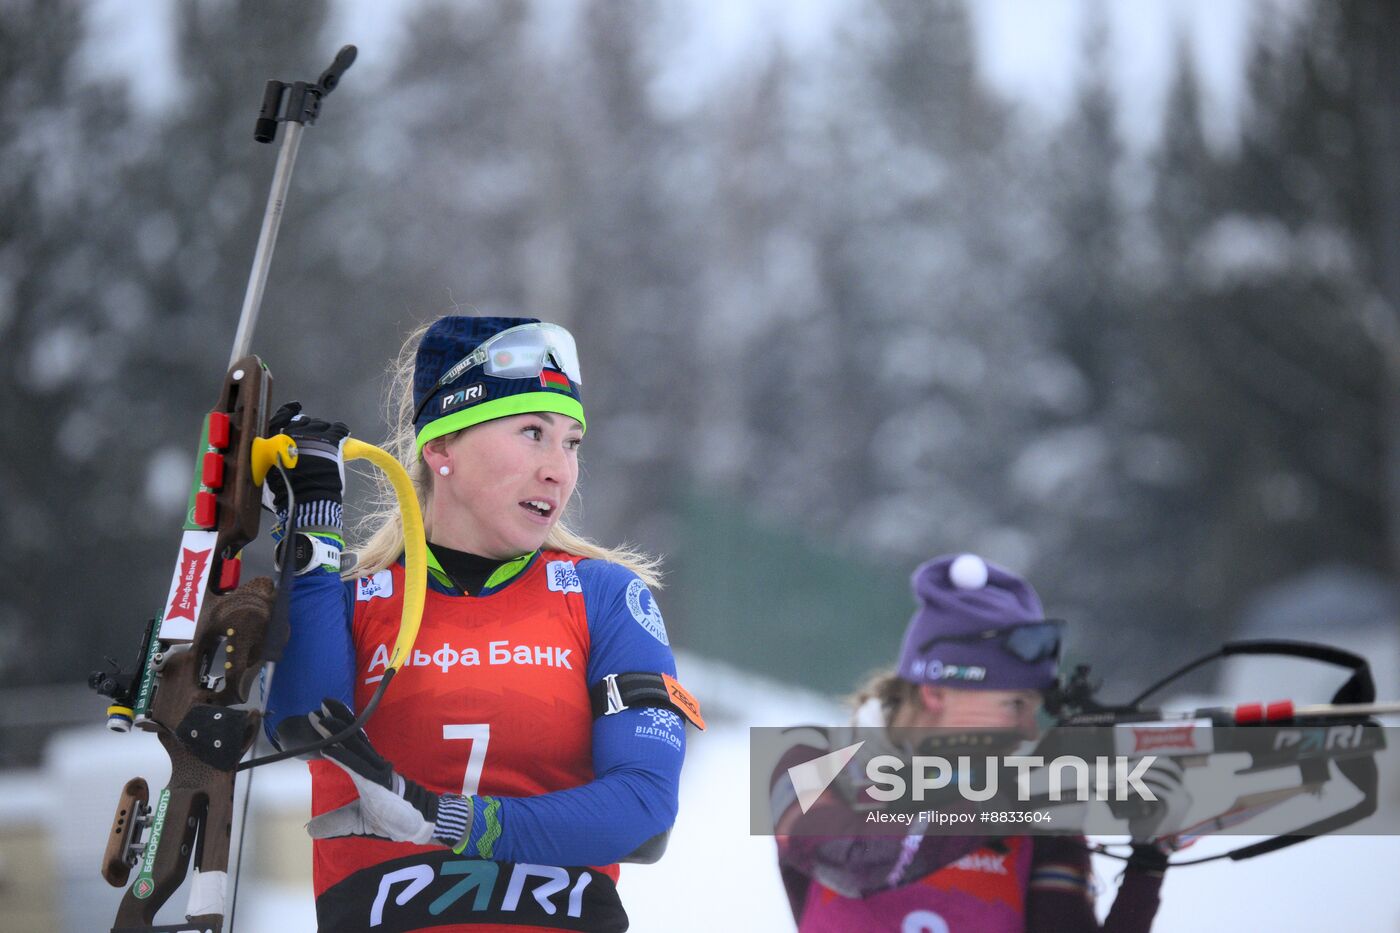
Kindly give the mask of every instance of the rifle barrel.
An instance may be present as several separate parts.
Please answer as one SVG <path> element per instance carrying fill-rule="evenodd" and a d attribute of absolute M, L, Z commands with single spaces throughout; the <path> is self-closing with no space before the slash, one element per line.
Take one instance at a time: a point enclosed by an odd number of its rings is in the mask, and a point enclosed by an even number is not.
<path fill-rule="evenodd" d="M 292 172 L 304 127 L 301 123 L 289 121 L 286 125 L 255 253 L 229 365 L 248 355 L 262 300 L 279 229 Z"/>
<path fill-rule="evenodd" d="M 1384 702 L 1365 704 L 1321 704 L 1297 707 L 1294 711 L 1294 716 L 1371 716 L 1400 714 L 1400 702 Z"/>

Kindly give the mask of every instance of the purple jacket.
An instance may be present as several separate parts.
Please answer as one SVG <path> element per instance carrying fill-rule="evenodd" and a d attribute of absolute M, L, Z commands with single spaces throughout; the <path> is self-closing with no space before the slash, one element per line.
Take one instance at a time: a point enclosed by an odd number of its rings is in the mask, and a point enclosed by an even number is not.
<path fill-rule="evenodd" d="M 927 929 L 941 932 L 1023 930 L 1035 933 L 1147 933 L 1158 908 L 1162 874 L 1129 865 L 1111 911 L 1101 928 L 1094 913 L 1089 855 L 1082 837 L 1026 836 L 1001 838 L 924 835 L 890 836 L 858 835 L 865 820 L 836 794 L 828 791 L 803 815 L 793 806 L 779 816 L 778 852 L 783 880 L 800 933 Z M 824 754 L 826 750 L 801 746 L 789 750 L 775 770 L 775 782 L 793 764 Z"/>

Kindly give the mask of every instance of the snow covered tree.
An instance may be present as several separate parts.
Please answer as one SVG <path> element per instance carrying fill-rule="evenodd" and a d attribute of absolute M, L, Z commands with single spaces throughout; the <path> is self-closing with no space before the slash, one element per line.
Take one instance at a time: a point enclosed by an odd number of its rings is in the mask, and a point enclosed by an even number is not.
<path fill-rule="evenodd" d="M 0 558 L 25 583 L 11 587 L 0 613 L 0 672 L 9 683 L 30 683 L 98 661 L 86 637 L 119 622 L 107 614 L 113 594 L 123 592 L 124 573 L 109 558 L 132 542 L 129 507 L 112 500 L 141 491 L 143 479 L 126 458 L 106 459 L 129 420 L 111 385 L 128 377 L 124 348 L 137 339 L 143 312 L 142 293 L 125 269 L 122 221 L 112 213 L 121 202 L 120 172 L 132 149 L 121 90 L 84 77 L 76 59 L 85 31 L 83 3 L 44 1 L 0 4 L 0 278 L 0 393 L 6 404 L 6 454 L 0 461 Z"/>
<path fill-rule="evenodd" d="M 1331 20 L 1334 8 L 1326 3 L 1311 11 L 1300 29 L 1261 30 L 1250 68 L 1251 103 L 1237 157 L 1215 156 L 1200 141 L 1193 94 L 1182 77 L 1169 114 L 1155 210 L 1166 272 L 1157 301 L 1164 310 L 1162 338 L 1154 343 L 1155 365 L 1164 385 L 1163 412 L 1169 434 L 1190 451 L 1192 498 L 1182 502 L 1180 538 L 1191 560 L 1181 577 L 1193 620 L 1208 622 L 1217 638 L 1228 632 L 1250 591 L 1324 561 L 1349 561 L 1366 567 L 1381 560 L 1384 529 L 1379 480 L 1380 368 L 1354 313 L 1359 282 L 1355 221 L 1358 206 L 1353 147 L 1355 105 Z"/>

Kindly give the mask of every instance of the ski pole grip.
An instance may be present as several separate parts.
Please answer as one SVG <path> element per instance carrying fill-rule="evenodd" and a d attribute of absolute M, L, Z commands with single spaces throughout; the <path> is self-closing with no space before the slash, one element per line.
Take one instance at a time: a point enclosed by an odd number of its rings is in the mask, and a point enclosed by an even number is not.
<path fill-rule="evenodd" d="M 349 437 L 345 442 L 343 452 L 346 461 L 362 459 L 367 460 L 386 474 L 394 488 L 403 522 L 405 555 L 405 592 L 400 629 L 387 668 L 397 671 L 408 658 L 418 633 L 426 594 L 427 556 L 424 527 L 416 492 L 407 471 L 392 455 L 382 449 Z"/>

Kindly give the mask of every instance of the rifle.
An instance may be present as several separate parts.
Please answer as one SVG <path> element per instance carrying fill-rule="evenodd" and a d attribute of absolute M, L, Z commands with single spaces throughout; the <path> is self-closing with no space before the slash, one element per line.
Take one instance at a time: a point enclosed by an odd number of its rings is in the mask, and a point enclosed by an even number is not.
<path fill-rule="evenodd" d="M 1178 849 L 1203 836 L 1240 824 L 1301 794 L 1318 791 L 1332 776 L 1332 767 L 1363 796 L 1354 806 L 1271 838 L 1210 857 L 1170 863 L 1175 866 L 1199 864 L 1224 858 L 1239 862 L 1344 828 L 1372 815 L 1377 809 L 1378 772 L 1375 756 L 1386 748 L 1385 737 L 1375 716 L 1400 713 L 1400 703 L 1378 703 L 1369 664 L 1361 655 L 1323 644 L 1280 640 L 1230 642 L 1166 675 L 1126 703 L 1112 706 L 1099 701 L 1089 665 L 1080 665 L 1046 697 L 1046 709 L 1062 727 L 1107 727 L 1112 733 L 1112 750 L 1120 754 L 1145 753 L 1175 758 L 1186 767 L 1202 764 L 1209 755 L 1236 752 L 1247 754 L 1251 762 L 1236 774 L 1249 774 L 1285 767 L 1299 767 L 1299 786 L 1237 797 L 1227 811 L 1174 832 L 1169 845 Z M 1169 712 L 1142 706 L 1147 698 L 1205 664 L 1239 656 L 1279 656 L 1334 666 L 1351 672 L 1328 704 L 1298 706 L 1288 700 Z M 1121 818 L 1143 815 L 1150 802 L 1138 801 L 1112 809 Z M 1051 732 L 1036 753 L 1052 757 L 1062 738 Z"/>
<path fill-rule="evenodd" d="M 285 128 L 227 372 L 214 407 L 204 419 L 178 559 L 162 612 L 147 623 L 133 671 L 94 671 L 89 686 L 110 699 L 108 728 L 125 733 L 133 727 L 155 733 L 171 758 L 171 779 L 153 804 L 144 778 L 128 780 L 121 793 L 104 857 L 102 875 L 114 888 L 126 885 L 133 867 L 141 869 L 121 901 L 111 933 L 223 933 L 226 903 L 231 931 L 233 900 L 227 893 L 236 776 L 264 764 L 314 752 L 351 735 L 369 719 L 416 639 L 426 588 L 426 554 L 421 513 L 408 475 L 389 452 L 350 438 L 343 447 L 345 460 L 365 459 L 386 473 L 394 487 L 404 519 L 407 581 L 401 629 L 383 680 L 351 728 L 303 747 L 244 760 L 256 741 L 271 674 L 289 638 L 288 606 L 295 561 L 283 560 L 277 583 L 263 576 L 240 585 L 242 551 L 258 537 L 264 480 L 272 469 L 280 470 L 290 498 L 282 540 L 295 540 L 295 504 L 284 470 L 295 467 L 298 450 L 287 435 L 267 436 L 272 377 L 265 363 L 249 352 L 301 135 L 320 115 L 321 104 L 356 58 L 356 47 L 346 45 L 315 83 L 268 80 L 253 135 L 258 142 L 269 143 Z M 154 925 L 155 915 L 185 879 L 192 862 L 194 867 L 186 924 Z"/>

